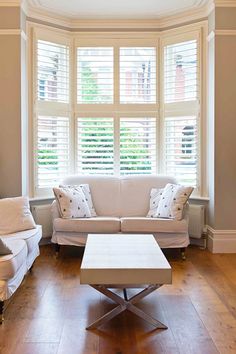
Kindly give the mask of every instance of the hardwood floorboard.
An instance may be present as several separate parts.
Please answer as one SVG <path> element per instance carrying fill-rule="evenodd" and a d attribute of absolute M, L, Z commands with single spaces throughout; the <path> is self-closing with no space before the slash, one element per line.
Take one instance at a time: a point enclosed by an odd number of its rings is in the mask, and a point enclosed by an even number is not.
<path fill-rule="evenodd" d="M 42 246 L 40 255 L 35 264 L 32 274 L 28 274 L 23 283 L 11 300 L 5 312 L 5 322 L 0 327 L 0 354 L 7 354 L 165 354 L 213 354 L 217 353 L 228 354 L 236 354 L 236 256 L 231 254 L 215 255 L 191 246 L 187 251 L 187 259 L 184 263 L 180 258 L 179 252 L 167 251 L 167 257 L 171 264 L 173 271 L 173 285 L 164 286 L 141 301 L 137 306 L 167 325 L 168 330 L 158 330 L 135 315 L 126 311 L 96 330 L 86 330 L 86 326 L 114 307 L 114 303 L 87 285 L 80 285 L 80 267 L 84 249 L 73 247 L 62 247 L 57 259 L 51 246 Z M 135 290 L 129 290 L 130 295 Z"/>

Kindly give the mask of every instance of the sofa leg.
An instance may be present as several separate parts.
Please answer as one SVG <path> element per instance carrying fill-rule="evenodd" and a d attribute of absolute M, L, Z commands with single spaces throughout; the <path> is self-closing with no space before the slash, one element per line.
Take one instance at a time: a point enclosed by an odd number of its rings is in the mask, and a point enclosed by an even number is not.
<path fill-rule="evenodd" d="M 181 256 L 182 260 L 186 260 L 185 249 L 186 248 L 180 248 Z"/>
<path fill-rule="evenodd" d="M 55 244 L 55 248 L 56 256 L 57 258 L 59 256 L 60 246 L 59 244 Z"/>
<path fill-rule="evenodd" d="M 4 320 L 4 313 L 3 315 L 4 309 L 4 301 L 0 301 L 0 323 L 1 325 Z"/>

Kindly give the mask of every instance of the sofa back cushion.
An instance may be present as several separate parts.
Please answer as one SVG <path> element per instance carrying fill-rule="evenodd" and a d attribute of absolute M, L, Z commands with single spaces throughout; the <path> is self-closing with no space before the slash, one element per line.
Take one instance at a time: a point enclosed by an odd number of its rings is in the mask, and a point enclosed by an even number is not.
<path fill-rule="evenodd" d="M 150 175 L 144 176 L 126 176 L 120 178 L 121 187 L 120 202 L 120 216 L 123 217 L 142 216 L 146 216 L 149 210 L 150 193 L 152 188 L 164 188 L 167 183 L 176 183 L 175 179 L 171 177 L 164 176 Z"/>
<path fill-rule="evenodd" d="M 70 176 L 64 179 L 61 184 L 66 185 L 70 185 L 89 184 L 95 209 L 98 216 L 114 216 L 119 217 L 146 216 L 149 210 L 149 206 L 150 192 L 152 188 L 164 188 L 167 183 L 176 183 L 175 179 L 171 177 L 153 175 L 139 176 L 127 176 L 118 178 L 113 176 L 84 176 L 80 175 L 78 176 Z"/>
<path fill-rule="evenodd" d="M 61 184 L 66 185 L 72 185 L 89 184 L 90 189 L 95 210 L 98 216 L 120 216 L 120 182 L 119 178 L 111 176 L 85 176 L 79 175 L 77 176 L 70 176 L 64 179 Z"/>

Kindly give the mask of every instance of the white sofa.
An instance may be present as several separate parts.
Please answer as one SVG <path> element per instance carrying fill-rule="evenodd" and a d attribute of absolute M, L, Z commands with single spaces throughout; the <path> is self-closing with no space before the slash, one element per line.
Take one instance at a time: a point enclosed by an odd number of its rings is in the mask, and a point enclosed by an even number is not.
<path fill-rule="evenodd" d="M 4 242 L 11 250 L 12 254 L 0 256 L 0 324 L 3 320 L 4 302 L 10 298 L 20 285 L 27 271 L 31 269 L 36 258 L 39 254 L 39 242 L 42 236 L 42 229 L 40 225 L 37 225 L 36 228 L 24 231 L 9 234 L 1 235 L 1 237 Z"/>
<path fill-rule="evenodd" d="M 150 175 L 152 176 L 128 176 L 124 177 L 100 176 L 72 176 L 65 178 L 62 182 L 63 185 L 70 185 L 89 184 L 95 209 L 97 213 L 97 217 L 88 218 L 66 219 L 61 218 L 57 206 L 57 201 L 53 202 L 52 207 L 53 229 L 52 242 L 58 245 L 74 245 L 81 246 L 85 245 L 88 233 L 106 233 L 110 234 L 119 233 L 149 233 L 153 234 L 161 248 L 181 248 L 183 257 L 184 257 L 184 248 L 189 245 L 188 224 L 188 216 L 185 209 L 183 220 L 178 221 L 169 219 L 151 218 L 146 218 L 149 208 L 150 194 L 151 188 L 163 188 L 168 183 L 176 183 L 175 179 L 171 177 Z"/>

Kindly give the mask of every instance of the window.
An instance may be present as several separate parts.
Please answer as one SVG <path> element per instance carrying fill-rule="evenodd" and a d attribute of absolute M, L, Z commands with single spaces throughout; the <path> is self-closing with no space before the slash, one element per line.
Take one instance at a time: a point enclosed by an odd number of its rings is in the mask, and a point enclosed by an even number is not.
<path fill-rule="evenodd" d="M 82 174 L 114 174 L 114 125 L 113 118 L 97 118 L 85 117 L 83 118 L 78 118 L 77 123 L 78 128 L 77 141 L 77 171 Z"/>
<path fill-rule="evenodd" d="M 69 50 L 67 46 L 40 40 L 38 40 L 37 53 L 37 59 L 38 89 L 37 94 L 38 100 L 54 101 L 61 102 L 69 102 L 68 92 L 69 94 Z"/>
<path fill-rule="evenodd" d="M 121 118 L 120 123 L 120 174 L 156 174 L 156 118 L 148 118 Z"/>
<path fill-rule="evenodd" d="M 175 176 L 180 184 L 193 185 L 199 194 L 201 177 L 200 172 L 201 155 L 200 144 L 201 107 L 200 102 L 201 85 L 200 76 L 201 72 L 200 61 L 200 31 L 174 37 L 170 35 L 142 38 L 124 38 L 116 36 L 106 38 L 105 34 L 95 39 L 87 34 L 82 39 L 78 33 L 62 37 L 51 34 L 48 38 L 44 31 L 37 30 L 36 35 L 37 40 L 36 51 L 35 104 L 34 108 L 35 122 L 35 177 L 34 181 L 35 195 L 44 195 L 66 175 L 75 173 L 84 174 L 128 175 L 153 174 L 158 173 Z M 161 36 L 159 43 L 156 39 Z"/>
<path fill-rule="evenodd" d="M 36 114 L 35 157 L 35 182 L 34 189 L 36 195 L 43 195 L 52 189 L 51 187 L 57 185 L 62 178 L 70 172 L 71 161 L 70 146 L 70 120 L 69 105 L 70 101 L 69 72 L 69 46 L 65 44 L 56 43 L 39 39 L 37 41 L 37 63 Z"/>
<path fill-rule="evenodd" d="M 69 167 L 68 163 L 69 161 L 69 122 L 68 118 L 64 117 L 43 116 L 39 115 L 37 120 L 38 124 L 37 130 L 38 134 L 37 139 L 37 173 L 38 187 L 41 188 L 49 187 L 53 184 L 54 185 L 67 174 Z"/>
<path fill-rule="evenodd" d="M 109 103 L 113 103 L 113 47 L 84 47 L 82 48 L 77 48 L 77 99 L 78 103 L 90 104 Z"/>
<path fill-rule="evenodd" d="M 174 43 L 164 46 L 164 114 L 165 156 L 164 160 L 165 166 L 165 170 L 168 175 L 174 175 L 178 181 L 186 185 L 191 185 L 198 189 L 200 180 L 199 171 L 199 140 L 200 142 L 199 131 L 199 76 L 198 44 L 197 40 L 189 40 L 189 41 Z"/>
<path fill-rule="evenodd" d="M 156 48 L 136 47 L 121 47 L 120 50 L 120 103 L 156 103 Z"/>

